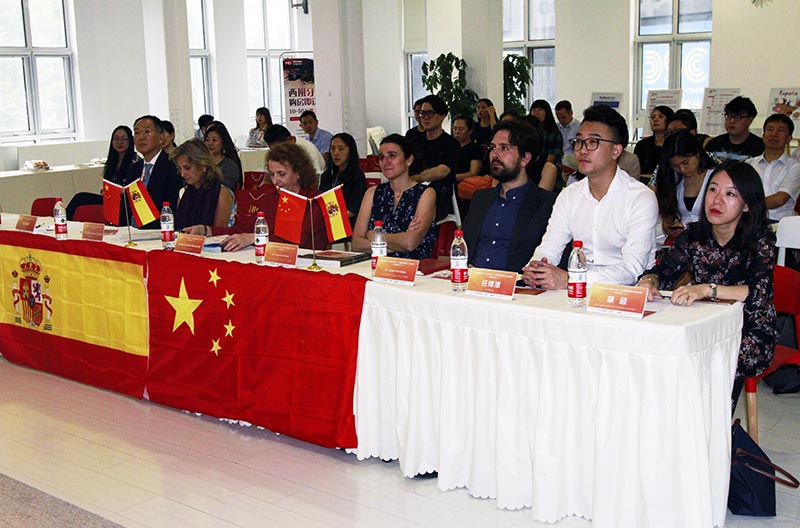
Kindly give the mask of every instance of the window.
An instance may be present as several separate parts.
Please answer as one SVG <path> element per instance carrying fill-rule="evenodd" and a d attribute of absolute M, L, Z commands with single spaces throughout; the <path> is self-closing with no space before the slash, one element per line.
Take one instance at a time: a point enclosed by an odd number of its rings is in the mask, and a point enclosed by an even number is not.
<path fill-rule="evenodd" d="M 186 4 L 187 10 L 189 42 L 190 77 L 193 111 L 196 117 L 205 114 L 213 114 L 211 91 L 211 82 L 209 62 L 210 58 L 206 27 L 206 13 L 204 0 L 187 0 Z"/>
<path fill-rule="evenodd" d="M 290 2 L 286 0 L 244 0 L 245 20 L 245 34 L 247 51 L 248 91 L 248 103 L 254 115 L 257 108 L 264 106 L 268 107 L 274 123 L 283 123 L 283 87 L 281 55 L 292 49 L 293 31 Z"/>
<path fill-rule="evenodd" d="M 67 32 L 66 14 L 63 0 L 29 0 L 24 2 L 11 0 L 0 0 L 0 142 L 32 143 L 76 138 L 72 65 L 72 53 Z"/>
<path fill-rule="evenodd" d="M 710 53 L 710 44 L 712 25 L 712 0 L 639 0 L 637 48 L 637 78 L 636 82 L 639 102 L 636 113 L 641 117 L 646 105 L 648 90 L 683 88 L 682 108 L 701 109 L 704 90 L 709 85 Z"/>
<path fill-rule="evenodd" d="M 535 99 L 546 99 L 553 107 L 556 101 L 555 81 L 555 0 L 503 0 L 503 28 L 504 54 L 527 55 L 532 65 L 532 85 L 529 91 L 526 107 Z"/>
<path fill-rule="evenodd" d="M 428 60 L 427 53 L 424 52 L 406 53 L 407 105 L 407 114 L 408 128 L 416 127 L 417 123 L 415 119 L 413 106 L 414 102 L 430 94 L 422 82 L 422 65 Z"/>

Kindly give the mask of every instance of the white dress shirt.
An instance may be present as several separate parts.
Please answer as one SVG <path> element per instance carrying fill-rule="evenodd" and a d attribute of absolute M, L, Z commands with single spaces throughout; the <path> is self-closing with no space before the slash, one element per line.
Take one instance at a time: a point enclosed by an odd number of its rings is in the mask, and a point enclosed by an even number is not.
<path fill-rule="evenodd" d="M 568 125 L 564 126 L 557 122 L 557 126 L 562 135 L 563 143 L 563 154 L 574 154 L 574 150 L 572 146 L 569 142 L 571 139 L 575 138 L 581 123 L 581 121 L 573 118 L 571 122 Z"/>
<path fill-rule="evenodd" d="M 769 219 L 777 221 L 784 217 L 793 215 L 796 201 L 800 192 L 800 163 L 783 153 L 780 157 L 768 163 L 763 154 L 746 161 L 753 166 L 759 174 L 763 182 L 765 195 L 769 196 L 779 192 L 786 192 L 790 197 L 784 205 L 768 210 Z"/>
<path fill-rule="evenodd" d="M 633 285 L 643 271 L 654 264 L 656 227 L 659 222 L 658 207 L 654 192 L 618 168 L 605 196 L 599 201 L 592 196 L 587 178 L 565 188 L 558 196 L 541 244 L 534 252 L 532 259 L 546 257 L 549 263 L 557 265 L 567 244 L 572 240 L 582 240 L 588 266 L 587 283 L 600 282 Z"/>

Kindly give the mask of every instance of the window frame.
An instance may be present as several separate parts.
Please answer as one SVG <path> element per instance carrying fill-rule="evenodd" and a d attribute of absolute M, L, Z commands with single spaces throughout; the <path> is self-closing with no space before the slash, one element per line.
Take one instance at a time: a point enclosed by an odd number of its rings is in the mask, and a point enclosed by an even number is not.
<path fill-rule="evenodd" d="M 203 48 L 189 48 L 190 72 L 191 68 L 192 59 L 198 59 L 202 69 L 202 77 L 204 96 L 204 110 L 193 108 L 194 115 L 199 116 L 205 114 L 214 115 L 214 110 L 213 87 L 211 75 L 212 56 L 209 45 L 208 16 L 208 6 L 206 0 L 197 0 L 200 2 L 201 14 L 201 28 L 203 32 Z M 194 104 L 194 86 L 190 86 L 192 92 L 192 100 Z M 187 24 L 191 22 L 187 16 Z M 190 74 L 190 85 L 191 85 L 191 72 Z"/>
<path fill-rule="evenodd" d="M 70 31 L 70 11 L 65 0 L 61 1 L 65 47 L 32 46 L 31 18 L 28 1 L 24 0 L 20 4 L 22 14 L 24 46 L 0 46 L 0 57 L 22 59 L 23 77 L 28 125 L 26 130 L 0 131 L 0 144 L 37 144 L 45 142 L 75 141 L 77 136 L 74 71 L 74 56 Z M 64 60 L 64 71 L 65 107 L 68 126 L 63 128 L 43 128 L 41 112 L 39 82 L 36 63 L 41 58 L 58 58 Z"/>
<path fill-rule="evenodd" d="M 426 50 L 420 51 L 405 51 L 405 68 L 406 112 L 407 130 L 418 126 L 414 114 L 414 103 L 417 99 L 413 93 L 413 59 L 415 56 L 420 57 L 424 57 L 423 62 L 428 62 L 428 55 Z"/>

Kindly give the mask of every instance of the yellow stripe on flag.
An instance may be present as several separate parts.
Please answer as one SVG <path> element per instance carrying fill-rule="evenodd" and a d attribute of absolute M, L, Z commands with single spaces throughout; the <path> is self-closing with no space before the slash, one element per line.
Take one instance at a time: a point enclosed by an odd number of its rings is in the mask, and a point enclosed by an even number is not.
<path fill-rule="evenodd" d="M 126 187 L 130 207 L 138 226 L 143 226 L 148 224 L 159 218 L 158 211 L 149 194 L 142 180 L 137 180 Z"/>
<path fill-rule="evenodd" d="M 341 240 L 352 235 L 351 225 L 347 213 L 347 209 L 343 194 L 340 185 L 325 192 L 315 198 L 323 213 L 323 217 L 326 222 L 326 228 L 330 242 Z"/>
<path fill-rule="evenodd" d="M 0 304 L 0 322 L 24 327 L 140 356 L 148 356 L 148 338 L 147 303 L 142 266 L 134 263 L 66 254 L 23 247 L 0 245 L 0 270 L 3 295 Z"/>

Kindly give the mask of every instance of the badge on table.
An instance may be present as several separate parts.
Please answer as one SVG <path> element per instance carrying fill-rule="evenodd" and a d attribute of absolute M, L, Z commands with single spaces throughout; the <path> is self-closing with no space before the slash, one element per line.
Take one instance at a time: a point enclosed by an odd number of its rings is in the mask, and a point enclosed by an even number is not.
<path fill-rule="evenodd" d="M 205 240 L 205 236 L 201 235 L 196 235 L 184 233 L 178 233 L 174 249 L 176 251 L 194 254 L 201 254 Z"/>
<path fill-rule="evenodd" d="M 472 295 L 497 298 L 500 299 L 513 300 L 517 278 L 517 273 L 513 272 L 495 270 L 478 268 L 471 268 L 466 293 Z"/>
<path fill-rule="evenodd" d="M 388 257 L 379 257 L 373 279 L 378 282 L 407 285 L 408 286 L 413 286 L 416 278 L 417 270 L 419 264 L 419 260 Z"/>
<path fill-rule="evenodd" d="M 297 261 L 298 246 L 294 244 L 288 244 L 273 242 L 267 242 L 265 249 L 264 262 L 269 265 L 287 267 L 293 268 L 296 267 Z"/>

